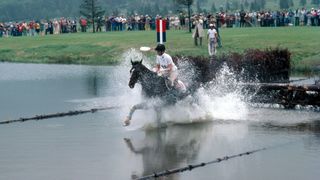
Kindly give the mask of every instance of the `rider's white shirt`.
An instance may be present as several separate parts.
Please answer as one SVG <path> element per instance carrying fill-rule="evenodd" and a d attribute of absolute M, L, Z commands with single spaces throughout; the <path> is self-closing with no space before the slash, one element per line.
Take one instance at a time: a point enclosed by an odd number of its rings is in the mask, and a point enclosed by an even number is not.
<path fill-rule="evenodd" d="M 171 56 L 165 53 L 164 52 L 161 56 L 157 55 L 156 59 L 156 63 L 159 64 L 161 69 L 167 69 L 169 64 L 173 64 L 173 66 L 172 71 L 176 71 L 177 69 L 177 68 L 172 59 Z"/>

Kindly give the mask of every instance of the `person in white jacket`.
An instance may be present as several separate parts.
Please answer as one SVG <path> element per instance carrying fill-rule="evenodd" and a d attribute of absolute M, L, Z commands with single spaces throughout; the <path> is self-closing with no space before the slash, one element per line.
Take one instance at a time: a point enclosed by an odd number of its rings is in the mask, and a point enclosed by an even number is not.
<path fill-rule="evenodd" d="M 208 47 L 208 51 L 210 56 L 215 55 L 216 53 L 217 36 L 217 32 L 216 29 L 215 29 L 213 24 L 210 24 L 209 27 L 210 27 L 207 33 Z"/>
<path fill-rule="evenodd" d="M 194 29 L 192 37 L 194 38 L 195 47 L 196 46 L 198 46 L 198 37 L 200 41 L 200 46 L 202 46 L 202 40 L 204 36 L 203 24 L 203 20 L 201 19 L 194 21 L 195 29 Z"/>

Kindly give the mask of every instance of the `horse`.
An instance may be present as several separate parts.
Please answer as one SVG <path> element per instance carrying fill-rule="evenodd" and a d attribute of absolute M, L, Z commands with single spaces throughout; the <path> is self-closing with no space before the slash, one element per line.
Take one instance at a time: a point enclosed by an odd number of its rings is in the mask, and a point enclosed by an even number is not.
<path fill-rule="evenodd" d="M 152 71 L 142 64 L 142 60 L 140 61 L 134 61 L 136 62 L 131 61 L 132 67 L 130 71 L 131 76 L 128 84 L 131 89 L 133 89 L 136 83 L 140 83 L 142 87 L 142 95 L 148 98 L 154 98 L 158 97 L 162 100 L 160 104 L 155 105 L 151 105 L 147 102 L 143 102 L 139 104 L 134 105 L 130 110 L 129 114 L 124 121 L 124 126 L 128 126 L 135 110 L 142 109 L 147 109 L 151 106 L 156 110 L 157 114 L 157 119 L 159 123 L 160 117 L 160 110 L 161 106 L 168 105 L 172 105 L 189 95 L 190 91 L 178 89 L 169 85 L 168 81 L 169 81 L 167 77 L 159 76 L 156 72 Z M 176 81 L 179 83 L 179 80 Z"/>

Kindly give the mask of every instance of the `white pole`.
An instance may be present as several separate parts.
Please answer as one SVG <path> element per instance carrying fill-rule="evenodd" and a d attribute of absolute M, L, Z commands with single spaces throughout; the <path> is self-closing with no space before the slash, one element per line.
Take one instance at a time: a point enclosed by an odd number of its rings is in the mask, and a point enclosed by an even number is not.
<path fill-rule="evenodd" d="M 160 38 L 160 44 L 163 44 L 163 29 L 162 24 L 163 26 L 162 21 L 163 20 L 159 20 L 160 26 L 159 24 Z"/>

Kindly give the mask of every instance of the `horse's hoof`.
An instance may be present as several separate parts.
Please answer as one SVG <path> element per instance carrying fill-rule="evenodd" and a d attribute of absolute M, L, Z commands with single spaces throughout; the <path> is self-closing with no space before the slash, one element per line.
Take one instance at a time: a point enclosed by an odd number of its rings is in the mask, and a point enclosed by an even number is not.
<path fill-rule="evenodd" d="M 123 126 L 129 126 L 130 124 L 130 120 L 131 119 L 127 118 L 126 119 L 124 122 Z"/>

